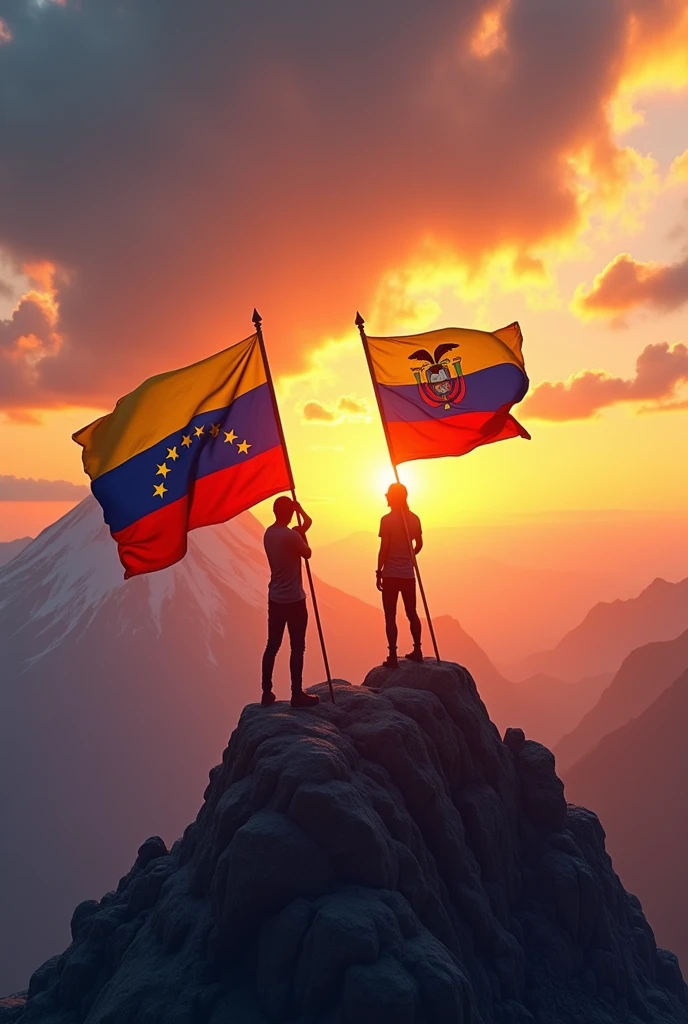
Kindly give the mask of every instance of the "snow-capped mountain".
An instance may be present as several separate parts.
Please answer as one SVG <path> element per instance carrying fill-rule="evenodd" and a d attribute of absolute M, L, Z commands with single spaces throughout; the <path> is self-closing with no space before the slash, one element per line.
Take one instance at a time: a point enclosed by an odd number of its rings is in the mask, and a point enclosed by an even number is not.
<path fill-rule="evenodd" d="M 224 526 L 196 531 L 189 536 L 189 556 L 171 568 L 125 582 L 116 550 L 95 500 L 90 497 L 49 528 L 12 560 L 0 577 L 0 615 L 6 652 L 21 674 L 63 645 L 82 642 L 105 610 L 110 624 L 119 623 L 118 636 L 146 629 L 159 636 L 163 629 L 163 609 L 171 610 L 175 601 L 184 600 L 195 609 L 197 634 L 205 643 L 204 657 L 215 666 L 217 639 L 228 634 L 227 607 L 228 596 L 256 609 L 264 609 L 268 576 L 260 539 L 261 527 L 249 513 Z M 143 618 L 132 622 L 131 605 L 136 605 Z"/>

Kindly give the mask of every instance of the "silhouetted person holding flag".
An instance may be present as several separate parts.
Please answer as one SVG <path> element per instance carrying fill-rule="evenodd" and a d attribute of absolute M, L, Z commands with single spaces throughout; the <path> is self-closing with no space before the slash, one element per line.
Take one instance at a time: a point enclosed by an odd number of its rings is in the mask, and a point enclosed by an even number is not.
<path fill-rule="evenodd" d="M 422 663 L 421 638 L 421 624 L 416 609 L 416 586 L 413 557 L 419 553 L 423 545 L 420 518 L 409 510 L 407 488 L 398 482 L 389 486 L 386 496 L 391 511 L 381 518 L 379 536 L 381 540 L 376 575 L 376 585 L 382 596 L 389 655 L 383 664 L 391 668 L 397 668 L 397 636 L 396 613 L 398 598 L 401 594 L 413 641 L 413 650 L 405 658 Z"/>
<path fill-rule="evenodd" d="M 312 519 L 304 512 L 299 503 L 284 495 L 276 499 L 273 506 L 275 521 L 265 530 L 264 545 L 271 571 L 268 593 L 268 639 L 262 661 L 262 706 L 270 706 L 276 699 L 272 689 L 272 677 L 276 655 L 281 646 L 285 625 L 288 629 L 290 642 L 291 707 L 310 707 L 319 704 L 319 696 L 303 693 L 302 678 L 308 616 L 305 593 L 302 583 L 302 559 L 310 558 L 311 550 L 306 540 L 306 534 L 312 524 Z M 295 512 L 299 515 L 301 521 L 292 529 L 289 525 Z"/>

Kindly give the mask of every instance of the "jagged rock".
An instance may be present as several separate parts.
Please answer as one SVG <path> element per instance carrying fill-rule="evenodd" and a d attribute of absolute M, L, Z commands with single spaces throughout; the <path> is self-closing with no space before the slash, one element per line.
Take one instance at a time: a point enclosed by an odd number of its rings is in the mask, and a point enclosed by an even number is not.
<path fill-rule="evenodd" d="M 471 676 L 457 664 L 428 662 L 371 671 L 363 688 L 337 682 L 335 706 L 321 686 L 319 708 L 298 712 L 279 702 L 268 709 L 247 706 L 218 767 L 212 770 L 200 815 L 168 853 L 159 839 L 143 843 L 133 869 L 98 903 L 82 903 L 73 914 L 71 947 L 35 972 L 26 1004 L 12 1009 L 12 1024 L 248 1024 L 597 1024 L 688 1024 L 688 998 L 675 956 L 658 949 L 638 902 L 624 890 L 605 851 L 603 830 L 592 812 L 565 804 L 551 753 L 514 728 L 502 740 L 487 715 Z"/>
<path fill-rule="evenodd" d="M 136 866 L 144 868 L 154 859 L 168 855 L 168 850 L 166 845 L 160 836 L 154 836 L 149 838 L 139 847 L 136 862 Z"/>
<path fill-rule="evenodd" d="M 507 728 L 505 732 L 503 743 L 514 753 L 518 753 L 523 746 L 526 738 L 523 729 L 519 728 Z"/>
<path fill-rule="evenodd" d="M 562 828 L 566 815 L 566 805 L 563 782 L 556 776 L 554 755 L 544 746 L 534 741 L 525 740 L 516 753 L 515 760 L 520 780 L 524 811 L 533 822 L 556 830 Z"/>

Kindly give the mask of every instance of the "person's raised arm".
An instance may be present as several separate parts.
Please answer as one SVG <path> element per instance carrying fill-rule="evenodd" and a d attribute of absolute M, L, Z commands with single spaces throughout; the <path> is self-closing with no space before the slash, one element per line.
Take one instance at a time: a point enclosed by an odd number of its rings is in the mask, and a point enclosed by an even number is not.
<path fill-rule="evenodd" d="M 294 529 L 305 538 L 305 535 L 312 525 L 313 520 L 303 509 L 299 502 L 295 502 L 294 507 L 297 517 L 301 520 Z"/>

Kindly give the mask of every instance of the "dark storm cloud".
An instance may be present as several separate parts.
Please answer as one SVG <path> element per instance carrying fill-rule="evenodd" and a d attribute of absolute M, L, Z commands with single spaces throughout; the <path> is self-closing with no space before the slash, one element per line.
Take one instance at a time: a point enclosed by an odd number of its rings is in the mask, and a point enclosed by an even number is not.
<path fill-rule="evenodd" d="M 201 3 L 178 0 L 69 0 L 64 4 L 0 0 L 0 13 L 13 38 L 0 48 L 0 243 L 15 262 L 50 261 L 60 270 L 60 353 L 29 361 L 10 346 L 1 351 L 0 402 L 6 406 L 109 402 L 150 374 L 191 360 L 249 334 L 252 305 L 261 309 L 275 370 L 297 368 L 307 347 L 348 328 L 355 309 L 371 303 L 382 273 L 405 262 L 429 236 L 473 265 L 495 247 L 510 243 L 518 250 L 571 229 L 578 214 L 564 155 L 587 145 L 594 166 L 612 178 L 619 170 L 603 112 L 623 66 L 629 16 L 636 15 L 646 38 L 670 25 L 680 4 L 642 0 L 515 0 L 503 6 L 505 47 L 482 59 L 470 47 L 487 5 L 484 0 L 379 0 Z"/>

